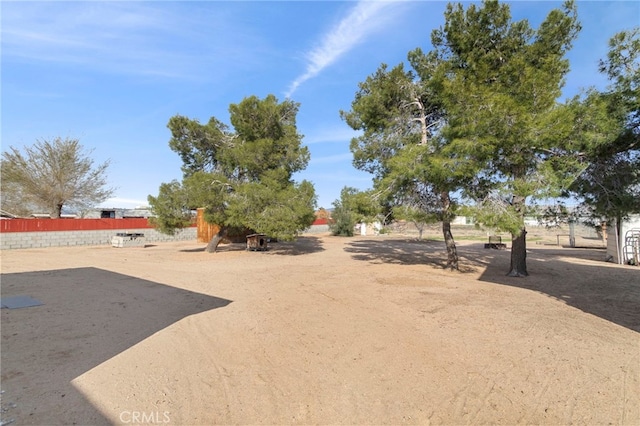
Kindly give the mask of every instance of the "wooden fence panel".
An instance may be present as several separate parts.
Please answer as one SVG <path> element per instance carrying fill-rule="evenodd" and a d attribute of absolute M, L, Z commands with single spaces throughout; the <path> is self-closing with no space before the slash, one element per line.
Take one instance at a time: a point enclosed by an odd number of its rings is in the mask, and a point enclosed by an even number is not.
<path fill-rule="evenodd" d="M 196 221 L 197 225 L 197 238 L 198 242 L 208 243 L 213 237 L 213 236 L 219 232 L 220 228 L 218 225 L 211 224 L 207 223 L 204 219 L 204 208 L 198 208 L 197 211 Z"/>

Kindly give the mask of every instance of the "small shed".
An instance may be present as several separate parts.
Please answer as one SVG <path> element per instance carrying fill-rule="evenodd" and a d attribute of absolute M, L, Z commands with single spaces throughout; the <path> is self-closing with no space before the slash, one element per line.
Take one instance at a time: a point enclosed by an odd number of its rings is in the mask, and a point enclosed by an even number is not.
<path fill-rule="evenodd" d="M 247 250 L 258 251 L 266 251 L 268 248 L 268 237 L 264 234 L 251 234 L 247 236 Z"/>

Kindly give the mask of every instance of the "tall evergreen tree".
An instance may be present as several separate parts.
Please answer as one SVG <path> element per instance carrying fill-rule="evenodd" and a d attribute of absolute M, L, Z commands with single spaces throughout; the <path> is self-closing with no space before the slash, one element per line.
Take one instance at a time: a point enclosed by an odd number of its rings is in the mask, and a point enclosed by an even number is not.
<path fill-rule="evenodd" d="M 434 90 L 432 78 L 435 67 L 432 55 L 425 55 L 419 50 L 409 53 L 409 60 L 413 69 L 406 71 L 402 63 L 389 70 L 383 63 L 376 72 L 360 84 L 350 111 L 341 111 L 342 118 L 354 129 L 363 131 L 362 135 L 352 140 L 351 145 L 355 167 L 374 174 L 374 185 L 381 199 L 392 205 L 409 207 L 421 210 L 426 218 L 442 221 L 444 238 L 448 256 L 446 266 L 452 269 L 458 269 L 458 255 L 451 229 L 451 221 L 454 217 L 456 205 L 450 194 L 458 188 L 460 180 L 452 166 L 451 158 L 446 151 L 447 140 L 443 138 L 440 131 L 445 122 L 445 113 L 438 93 Z"/>
<path fill-rule="evenodd" d="M 465 10 L 461 4 L 447 6 L 444 27 L 432 32 L 432 41 L 439 66 L 440 89 L 448 120 L 446 135 L 451 142 L 449 148 L 481 165 L 481 176 L 492 180 L 491 191 L 474 195 L 483 197 L 477 217 L 478 221 L 510 231 L 512 236 L 510 276 L 528 276 L 526 260 L 526 230 L 524 222 L 528 198 L 556 195 L 573 181 L 578 169 L 568 153 L 573 152 L 572 125 L 567 109 L 557 104 L 569 65 L 565 56 L 580 29 L 574 2 L 566 2 L 561 9 L 553 9 L 537 29 L 533 29 L 526 20 L 512 22 L 509 6 L 494 0 L 487 0 L 480 5 L 472 4 Z"/>

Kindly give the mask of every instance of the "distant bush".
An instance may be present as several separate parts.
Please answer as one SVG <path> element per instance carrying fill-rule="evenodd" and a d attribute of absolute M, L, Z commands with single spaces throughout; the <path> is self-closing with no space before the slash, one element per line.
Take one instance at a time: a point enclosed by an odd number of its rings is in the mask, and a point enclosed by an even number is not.
<path fill-rule="evenodd" d="M 332 220 L 329 224 L 329 228 L 333 236 L 349 236 L 349 237 L 354 235 L 354 229 L 356 221 L 353 213 L 339 205 L 334 208 L 332 216 Z"/>

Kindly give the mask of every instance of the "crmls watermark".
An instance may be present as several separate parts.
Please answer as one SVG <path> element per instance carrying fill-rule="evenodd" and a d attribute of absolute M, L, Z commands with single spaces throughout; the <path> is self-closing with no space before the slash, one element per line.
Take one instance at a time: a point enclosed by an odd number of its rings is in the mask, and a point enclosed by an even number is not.
<path fill-rule="evenodd" d="M 163 424 L 170 423 L 171 420 L 169 415 L 171 413 L 167 411 L 162 412 L 158 411 L 152 411 L 148 412 L 142 411 L 122 411 L 119 416 L 119 420 L 124 424 Z"/>

